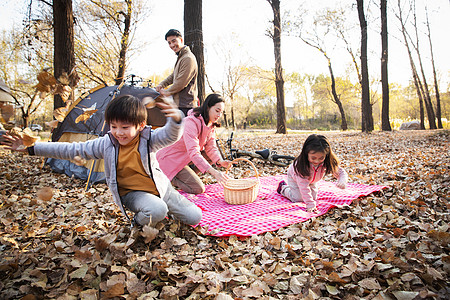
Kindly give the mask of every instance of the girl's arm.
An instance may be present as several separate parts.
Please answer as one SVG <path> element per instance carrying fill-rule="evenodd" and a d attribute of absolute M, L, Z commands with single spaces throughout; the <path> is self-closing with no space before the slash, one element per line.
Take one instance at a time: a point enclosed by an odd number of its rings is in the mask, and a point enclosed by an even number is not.
<path fill-rule="evenodd" d="M 348 175 L 346 171 L 343 168 L 339 167 L 338 167 L 337 171 L 334 175 L 334 177 L 338 179 L 336 185 L 338 188 L 345 189 L 348 181 Z"/>
<path fill-rule="evenodd" d="M 298 186 L 302 201 L 304 201 L 306 205 L 307 210 L 309 211 L 313 211 L 316 207 L 315 195 L 316 196 L 318 195 L 312 191 L 309 178 L 306 178 L 299 175 L 295 173 L 295 171 L 293 167 L 293 165 L 291 165 L 288 170 L 288 172 Z"/>

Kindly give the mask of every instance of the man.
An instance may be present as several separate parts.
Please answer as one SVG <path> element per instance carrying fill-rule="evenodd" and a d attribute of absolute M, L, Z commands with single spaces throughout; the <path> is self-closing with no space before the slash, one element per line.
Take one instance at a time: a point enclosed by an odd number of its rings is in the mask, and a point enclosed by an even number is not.
<path fill-rule="evenodd" d="M 179 30 L 171 29 L 166 33 L 165 38 L 168 43 L 170 48 L 175 52 L 178 57 L 172 74 L 156 86 L 156 90 L 164 96 L 172 96 L 179 109 L 186 115 L 190 109 L 197 106 L 197 98 L 198 94 L 197 89 L 197 80 L 198 68 L 196 58 L 187 45 L 184 45 L 183 38 Z"/>

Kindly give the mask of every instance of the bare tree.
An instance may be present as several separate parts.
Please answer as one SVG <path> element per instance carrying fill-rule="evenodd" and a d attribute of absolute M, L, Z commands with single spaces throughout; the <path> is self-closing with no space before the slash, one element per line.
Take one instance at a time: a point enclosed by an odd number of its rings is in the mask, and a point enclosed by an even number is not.
<path fill-rule="evenodd" d="M 418 96 L 419 101 L 420 117 L 420 128 L 425 130 L 424 117 L 424 110 L 423 106 L 424 100 L 422 90 L 423 92 L 422 84 L 418 75 L 414 61 L 412 55 L 408 40 L 406 28 L 406 20 L 403 15 L 403 10 L 401 6 L 401 2 L 402 1 L 398 0 L 397 5 L 398 3 L 398 13 L 396 16 L 400 23 L 401 27 L 401 31 L 406 49 L 408 54 L 409 59 L 413 77 L 414 84 L 416 88 L 416 92 Z M 427 106 L 426 101 L 425 104 Z"/>
<path fill-rule="evenodd" d="M 197 83 L 198 95 L 201 104 L 204 102 L 205 96 L 205 78 L 204 55 L 203 39 L 202 22 L 202 0 L 184 0 L 184 30 L 185 44 L 189 46 L 196 58 L 198 67 Z"/>
<path fill-rule="evenodd" d="M 387 0 L 381 0 L 380 6 L 381 12 L 381 36 L 382 44 L 381 67 L 382 96 L 382 116 L 381 114 L 382 130 L 385 131 L 391 131 L 391 128 L 389 118 L 389 92 L 388 69 L 388 41 L 387 18 Z"/>
<path fill-rule="evenodd" d="M 430 25 L 428 15 L 428 10 L 426 6 L 426 16 L 427 34 L 429 42 L 430 48 L 432 66 L 434 79 L 434 83 L 436 102 L 436 115 L 438 123 L 438 128 L 443 128 L 441 117 L 441 104 L 439 90 L 436 72 L 435 63 L 432 44 L 431 35 Z"/>
<path fill-rule="evenodd" d="M 78 70 L 82 77 L 86 78 L 91 82 L 98 84 L 108 85 L 113 83 L 118 85 L 125 79 L 129 61 L 137 47 L 134 37 L 137 27 L 145 15 L 144 2 L 140 0 L 112 1 L 105 0 L 85 0 L 79 1 L 77 15 L 77 39 L 75 47 L 75 54 L 77 58 Z"/>
<path fill-rule="evenodd" d="M 364 9 L 364 0 L 357 0 L 357 6 L 359 19 L 360 23 L 361 33 L 361 56 L 362 94 L 361 102 L 362 120 L 362 132 L 370 132 L 374 130 L 373 123 L 372 108 L 370 102 L 370 91 L 368 71 L 367 46 L 367 23 L 365 18 Z"/>
<path fill-rule="evenodd" d="M 225 96 L 229 99 L 230 103 L 231 124 L 233 128 L 236 128 L 236 124 L 234 108 L 235 104 L 235 98 L 239 90 L 242 86 L 244 81 L 243 82 L 244 73 L 242 67 L 239 66 L 235 67 L 229 65 L 227 66 L 226 81 L 222 86 L 222 90 Z"/>
<path fill-rule="evenodd" d="M 275 81 L 277 96 L 277 126 L 276 133 L 287 134 L 286 125 L 285 104 L 284 93 L 284 86 L 283 71 L 281 61 L 281 27 L 280 4 L 280 0 L 267 0 L 271 6 L 274 15 L 273 26 L 273 32 L 270 34 L 274 44 L 275 66 Z"/>
<path fill-rule="evenodd" d="M 74 45 L 74 22 L 72 6 L 72 0 L 54 0 L 52 5 L 53 11 L 54 41 L 54 60 L 53 64 L 54 68 L 54 77 L 59 78 L 63 73 L 70 74 L 75 66 Z M 59 94 L 54 94 L 54 109 L 60 108 L 66 105 Z"/>
<path fill-rule="evenodd" d="M 115 80 L 115 85 L 120 85 L 124 81 L 126 66 L 126 55 L 129 44 L 130 30 L 131 25 L 132 5 L 132 0 L 125 0 L 126 7 L 126 11 L 119 11 L 118 13 L 123 16 L 123 20 L 124 28 L 122 32 L 121 45 L 119 54 L 118 67 L 118 71 L 117 76 Z"/>
<path fill-rule="evenodd" d="M 415 33 L 415 38 L 416 36 L 415 42 L 411 38 L 411 43 L 416 52 L 419 64 L 422 77 L 423 85 L 422 84 L 423 91 L 422 91 L 424 98 L 425 105 L 427 112 L 430 129 L 436 129 L 436 126 L 434 110 L 432 104 L 428 86 L 424 70 L 420 51 L 419 46 L 419 38 L 417 20 L 416 11 L 415 0 L 412 0 L 413 14 L 413 25 Z"/>

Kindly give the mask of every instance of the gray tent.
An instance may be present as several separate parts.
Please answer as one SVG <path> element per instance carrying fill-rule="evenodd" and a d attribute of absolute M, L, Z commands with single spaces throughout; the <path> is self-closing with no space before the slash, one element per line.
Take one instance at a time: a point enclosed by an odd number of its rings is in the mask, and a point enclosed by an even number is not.
<path fill-rule="evenodd" d="M 159 94 L 155 89 L 147 87 L 137 87 L 133 85 L 117 85 L 113 86 L 101 86 L 90 91 L 82 96 L 70 106 L 69 111 L 64 119 L 54 131 L 52 135 L 52 141 L 67 142 L 75 142 L 91 140 L 105 135 L 109 129 L 108 125 L 104 122 L 104 112 L 108 103 L 113 99 L 121 95 L 132 95 L 142 100 L 145 97 L 158 98 Z M 105 181 L 103 160 L 93 161 L 88 161 L 82 167 L 70 161 L 50 158 L 45 162 L 56 172 L 63 173 L 87 181 L 86 188 L 89 188 L 91 184 Z M 156 127 L 163 126 L 166 120 L 164 115 L 160 112 L 159 108 L 155 107 L 148 110 L 148 124 Z M 92 107 L 94 104 L 97 111 L 87 120 L 76 123 L 75 121 L 84 111 L 83 109 Z"/>

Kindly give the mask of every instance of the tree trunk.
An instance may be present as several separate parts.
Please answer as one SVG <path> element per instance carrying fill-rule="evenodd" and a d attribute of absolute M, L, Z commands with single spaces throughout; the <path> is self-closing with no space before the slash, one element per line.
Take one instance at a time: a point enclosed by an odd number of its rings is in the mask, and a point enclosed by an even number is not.
<path fill-rule="evenodd" d="M 205 78 L 204 55 L 202 23 L 202 0 L 184 0 L 184 38 L 185 44 L 189 46 L 196 58 L 198 66 L 197 85 L 198 91 L 198 95 L 201 105 L 205 98 Z"/>
<path fill-rule="evenodd" d="M 381 68 L 382 94 L 382 114 L 381 118 L 383 131 L 391 131 L 391 128 L 389 118 L 389 93 L 388 70 L 388 41 L 387 18 L 387 0 L 381 0 L 381 35 L 382 45 Z"/>
<path fill-rule="evenodd" d="M 436 116 L 438 123 L 438 128 L 443 128 L 441 117 L 441 110 L 440 97 L 438 84 L 435 65 L 434 57 L 431 38 L 431 33 L 429 21 L 428 16 L 428 11 L 426 8 L 426 23 L 428 31 L 428 37 L 430 48 L 432 66 L 434 79 L 434 83 L 436 102 Z"/>
<path fill-rule="evenodd" d="M 272 38 L 274 45 L 275 67 L 275 81 L 277 100 L 277 128 L 276 133 L 287 134 L 286 123 L 285 107 L 284 92 L 284 86 L 283 71 L 281 61 L 281 27 L 280 4 L 280 0 L 268 0 L 272 8 L 274 16 L 273 24 L 274 26 L 274 30 Z"/>
<path fill-rule="evenodd" d="M 361 31 L 361 64 L 362 80 L 361 84 L 362 88 L 361 109 L 362 113 L 362 132 L 370 132 L 374 130 L 373 123 L 372 108 L 370 102 L 370 92 L 368 71 L 367 48 L 367 24 L 364 13 L 364 5 L 363 0 L 357 0 L 357 5 Z"/>
<path fill-rule="evenodd" d="M 341 115 L 341 128 L 344 132 L 345 131 L 349 128 L 347 123 L 345 114 L 342 103 L 340 100 L 339 96 L 337 95 L 336 88 L 334 73 L 333 72 L 330 59 L 328 57 L 328 66 L 332 83 L 331 82 L 332 93 L 334 100 L 338 107 L 339 111 Z"/>
<path fill-rule="evenodd" d="M 420 116 L 420 127 L 421 129 L 425 129 L 424 115 L 423 100 L 421 88 L 421 83 L 417 73 L 413 58 L 411 52 L 408 41 L 406 31 L 403 20 L 401 7 L 400 0 L 398 0 L 398 3 L 399 15 L 397 16 L 401 24 L 401 28 L 402 34 L 404 41 L 408 54 L 411 68 L 413 75 L 414 84 L 416 88 L 416 92 L 418 96 L 419 100 Z M 426 103 L 425 104 L 427 107 Z"/>
<path fill-rule="evenodd" d="M 413 3 L 414 7 L 414 25 L 416 37 L 416 44 L 412 43 L 414 48 L 416 51 L 417 55 L 422 76 L 423 84 L 422 88 L 423 88 L 422 92 L 424 97 L 424 102 L 425 102 L 430 129 L 437 129 L 435 119 L 434 109 L 433 108 L 430 95 L 429 90 L 424 71 L 420 52 L 419 47 L 419 40 L 417 24 L 416 15 L 415 4 L 415 0 L 414 1 Z"/>
<path fill-rule="evenodd" d="M 52 7 L 53 9 L 54 37 L 54 77 L 57 79 L 64 73 L 70 74 L 75 65 L 74 50 L 73 12 L 72 7 L 72 0 L 55 0 Z M 60 95 L 54 94 L 54 109 L 66 106 Z"/>
<path fill-rule="evenodd" d="M 127 10 L 126 12 L 120 12 L 124 18 L 124 29 L 122 35 L 121 43 L 121 47 L 119 55 L 118 68 L 118 73 L 114 83 L 119 86 L 123 81 L 125 76 L 126 66 L 126 54 L 128 49 L 129 43 L 129 39 L 131 23 L 132 7 L 132 0 L 126 0 Z"/>

